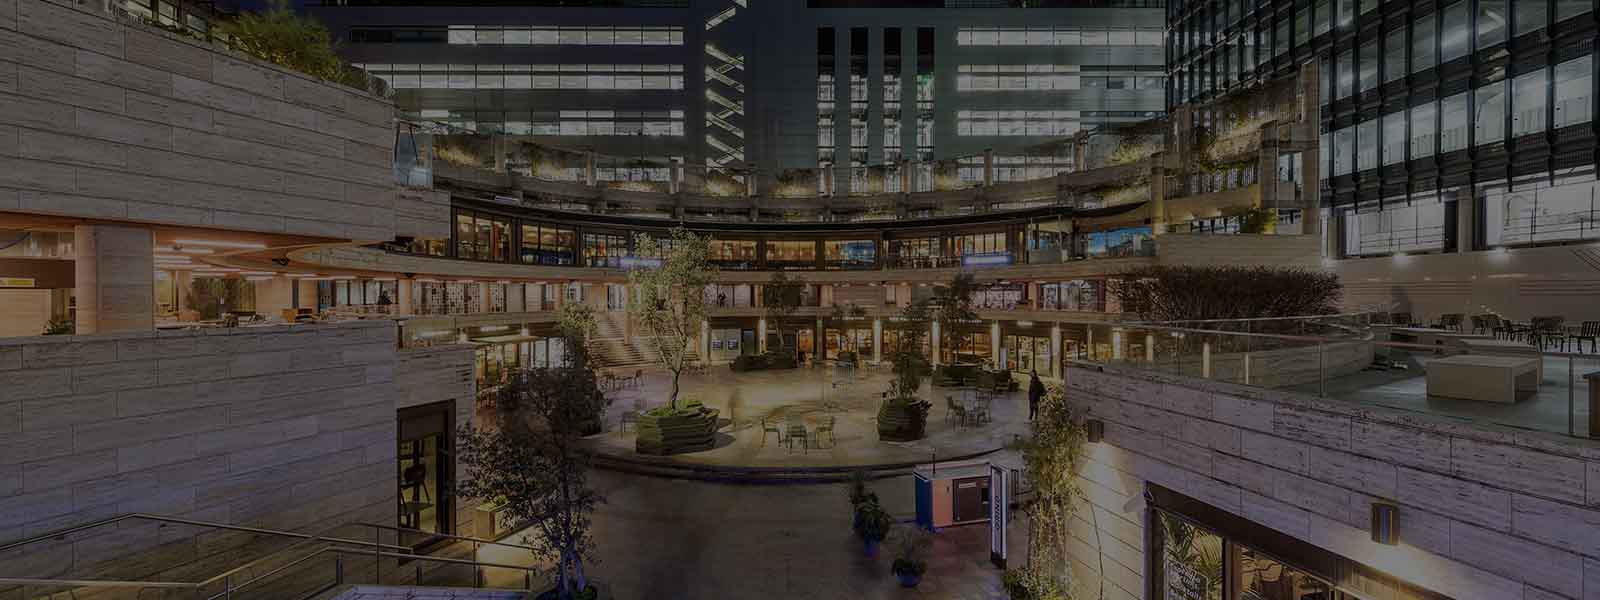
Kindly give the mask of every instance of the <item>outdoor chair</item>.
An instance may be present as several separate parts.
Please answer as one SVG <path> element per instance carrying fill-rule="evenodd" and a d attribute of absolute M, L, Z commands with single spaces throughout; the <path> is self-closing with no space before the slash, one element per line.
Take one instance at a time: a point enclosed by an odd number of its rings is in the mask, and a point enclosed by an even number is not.
<path fill-rule="evenodd" d="M 1597 345 L 1600 345 L 1600 321 L 1584 321 L 1581 325 L 1579 333 L 1569 336 L 1575 343 L 1577 352 L 1582 353 L 1582 341 L 1586 340 L 1590 341 L 1590 353 L 1598 352 Z"/>
<path fill-rule="evenodd" d="M 825 423 L 819 424 L 813 433 L 820 449 L 823 435 L 826 434 L 829 439 L 829 447 L 835 446 L 836 440 L 834 437 L 834 431 L 835 417 L 830 416 Z"/>
<path fill-rule="evenodd" d="M 803 453 L 808 453 L 809 445 L 809 435 L 805 428 L 804 424 L 798 421 L 792 421 L 787 424 L 787 432 L 785 438 L 785 442 L 790 453 L 792 453 L 794 443 L 798 440 L 802 447 Z"/>
<path fill-rule="evenodd" d="M 636 373 L 630 381 L 629 379 L 629 385 L 635 389 L 639 388 L 642 384 L 642 369 L 636 369 Z"/>
<path fill-rule="evenodd" d="M 947 406 L 946 421 L 949 422 L 954 418 L 958 425 L 964 425 L 967 420 L 967 413 L 964 407 L 957 404 L 950 395 L 946 397 Z"/>
<path fill-rule="evenodd" d="M 1557 316 L 1547 316 L 1543 317 L 1533 317 L 1529 342 L 1542 350 L 1549 345 L 1559 343 L 1564 350 L 1566 339 L 1566 333 L 1563 327 L 1564 318 Z"/>
<path fill-rule="evenodd" d="M 776 423 L 771 422 L 766 418 L 761 418 L 760 423 L 762 430 L 762 437 L 760 446 L 764 447 L 766 438 L 768 433 L 772 433 L 777 435 L 779 444 L 783 444 L 785 440 L 783 431 L 778 427 Z"/>
<path fill-rule="evenodd" d="M 1390 313 L 1390 322 L 1394 325 L 1401 327 L 1409 327 L 1413 325 L 1410 313 Z"/>
<path fill-rule="evenodd" d="M 1438 321 L 1433 324 L 1434 328 L 1460 332 L 1463 319 L 1463 314 L 1457 313 L 1448 313 L 1441 315 Z"/>
<path fill-rule="evenodd" d="M 620 417 L 618 433 L 620 437 L 626 430 L 626 425 L 631 422 L 637 426 L 639 420 L 640 414 L 638 411 L 624 411 Z"/>
<path fill-rule="evenodd" d="M 1486 315 L 1472 315 L 1469 317 L 1472 328 L 1470 333 L 1477 334 L 1488 332 L 1489 328 L 1486 319 Z"/>

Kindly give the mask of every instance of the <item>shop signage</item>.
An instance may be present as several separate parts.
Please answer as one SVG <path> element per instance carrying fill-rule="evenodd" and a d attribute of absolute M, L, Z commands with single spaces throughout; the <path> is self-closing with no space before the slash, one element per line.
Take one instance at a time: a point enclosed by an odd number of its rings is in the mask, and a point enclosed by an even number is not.
<path fill-rule="evenodd" d="M 36 280 L 33 278 L 7 277 L 0 277 L 0 288 L 34 288 Z"/>
<path fill-rule="evenodd" d="M 1166 587 L 1165 600 L 1207 600 L 1206 592 L 1209 586 L 1209 582 L 1205 576 L 1192 568 L 1174 560 L 1170 556 L 1165 559 L 1165 577 Z"/>

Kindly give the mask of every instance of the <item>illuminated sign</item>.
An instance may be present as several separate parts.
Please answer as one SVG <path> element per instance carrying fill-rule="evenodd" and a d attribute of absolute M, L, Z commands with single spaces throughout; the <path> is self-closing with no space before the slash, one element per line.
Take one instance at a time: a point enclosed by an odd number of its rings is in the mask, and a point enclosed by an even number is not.
<path fill-rule="evenodd" d="M 653 258 L 642 258 L 630 256 L 626 256 L 621 259 L 620 264 L 623 269 L 654 268 L 659 268 L 662 264 L 662 260 Z"/>
<path fill-rule="evenodd" d="M 990 254 L 976 254 L 963 256 L 962 261 L 963 266 L 991 266 L 1008 265 L 1012 263 L 1012 258 L 1010 254 L 1004 253 L 992 253 Z"/>
<path fill-rule="evenodd" d="M 32 278 L 4 277 L 0 277 L 0 288 L 34 288 L 36 280 Z"/>

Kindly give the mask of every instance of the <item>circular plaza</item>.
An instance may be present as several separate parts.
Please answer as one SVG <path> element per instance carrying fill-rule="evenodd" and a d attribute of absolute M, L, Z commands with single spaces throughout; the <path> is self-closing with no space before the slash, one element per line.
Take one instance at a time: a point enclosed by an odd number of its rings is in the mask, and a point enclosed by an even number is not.
<path fill-rule="evenodd" d="M 671 375 L 661 370 L 645 370 L 638 383 L 610 391 L 605 431 L 584 441 L 607 460 L 646 465 L 674 465 L 733 472 L 820 472 L 903 468 L 916 464 L 974 458 L 999 450 L 1027 431 L 1026 375 L 1016 374 L 1016 391 L 988 392 L 966 387 L 934 387 L 925 383 L 919 393 L 931 406 L 923 439 L 909 442 L 880 441 L 877 427 L 878 409 L 893 379 L 888 366 L 848 368 L 821 365 L 796 369 L 735 372 L 724 365 L 682 375 L 680 399 L 695 399 L 720 412 L 715 446 L 709 450 L 658 456 L 641 455 L 635 451 L 636 432 L 630 415 L 663 405 L 670 394 Z"/>

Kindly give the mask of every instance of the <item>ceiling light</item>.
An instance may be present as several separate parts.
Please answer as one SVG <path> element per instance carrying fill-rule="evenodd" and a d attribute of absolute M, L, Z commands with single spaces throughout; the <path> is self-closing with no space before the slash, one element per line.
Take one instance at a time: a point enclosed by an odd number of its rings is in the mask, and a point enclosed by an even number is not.
<path fill-rule="evenodd" d="M 268 246 L 262 243 L 250 242 L 220 241 L 201 240 L 173 240 L 174 246 L 185 246 L 189 245 L 204 246 L 209 246 L 223 248 L 256 249 L 264 249 Z"/>

